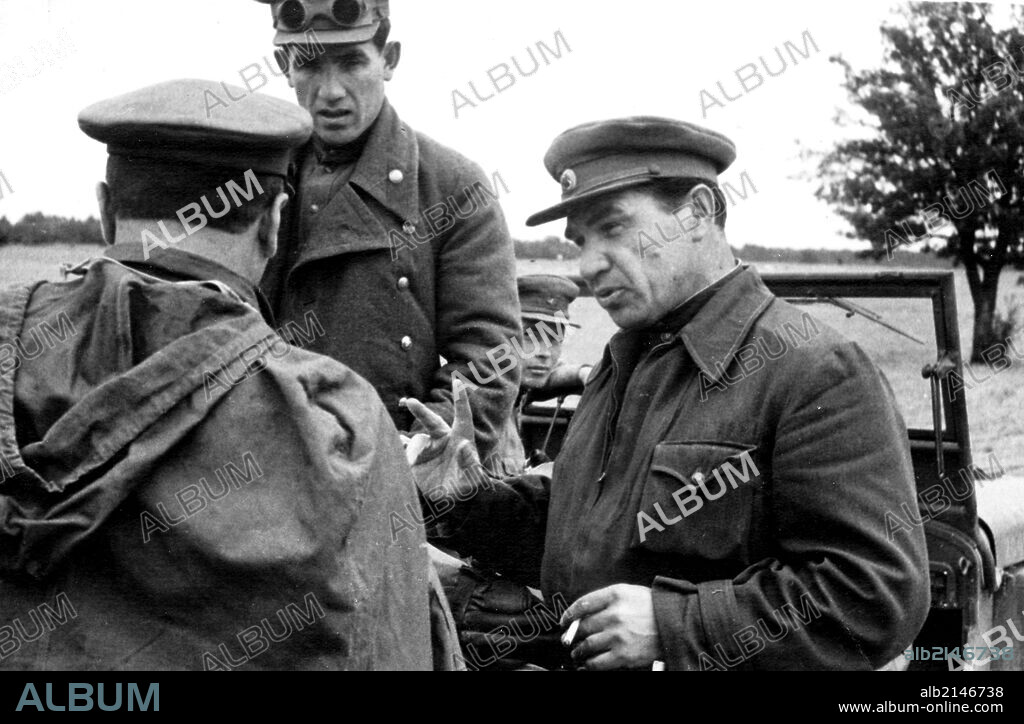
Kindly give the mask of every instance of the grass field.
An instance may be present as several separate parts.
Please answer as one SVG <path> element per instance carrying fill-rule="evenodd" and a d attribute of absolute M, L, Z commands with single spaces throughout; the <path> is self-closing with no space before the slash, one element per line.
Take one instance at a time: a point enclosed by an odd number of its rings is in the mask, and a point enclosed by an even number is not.
<path fill-rule="evenodd" d="M 930 427 L 929 388 L 919 372 L 923 365 L 934 360 L 934 337 L 931 326 L 930 303 L 916 300 L 857 301 L 880 314 L 889 322 L 922 339 L 927 344 L 919 345 L 858 317 L 847 319 L 840 310 L 819 304 L 809 309 L 812 314 L 861 343 L 885 372 L 893 386 L 905 417 L 911 426 Z M 1010 368 L 966 392 L 975 460 L 985 468 L 991 467 L 989 456 L 993 455 L 1008 472 L 1024 474 L 1024 364 L 1016 360 Z M 76 263 L 101 252 L 99 248 L 54 245 L 43 247 L 0 247 L 0 287 L 44 278 L 58 280 L 60 263 Z M 572 317 L 584 327 L 567 339 L 565 357 L 570 362 L 596 361 L 616 327 L 594 300 L 587 298 L 575 303 L 571 311 Z M 956 271 L 957 295 L 962 345 L 969 349 L 973 323 L 971 298 L 963 271 Z M 576 262 L 534 261 L 520 260 L 519 273 L 577 273 Z M 1014 285 L 1017 274 L 1007 273 L 1001 283 L 1000 305 L 1005 306 L 1012 296 L 1024 303 L 1024 288 Z M 761 264 L 757 267 L 764 270 L 819 272 L 837 269 L 829 266 Z M 989 377 L 992 371 L 981 367 L 975 370 L 977 379 Z M 861 268 L 872 271 L 889 270 L 888 266 L 868 264 Z M 1024 350 L 1024 337 L 1018 335 L 1015 339 L 1018 350 Z M 847 265 L 840 270 L 851 271 L 855 268 Z"/>

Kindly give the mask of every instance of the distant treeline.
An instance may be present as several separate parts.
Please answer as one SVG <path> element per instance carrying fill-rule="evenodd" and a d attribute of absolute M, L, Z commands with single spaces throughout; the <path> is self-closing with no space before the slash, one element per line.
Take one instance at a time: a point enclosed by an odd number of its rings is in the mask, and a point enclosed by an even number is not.
<path fill-rule="evenodd" d="M 871 249 L 863 251 L 852 250 L 802 249 L 772 248 L 755 245 L 734 247 L 735 254 L 745 262 L 762 262 L 849 265 L 870 263 L 873 259 Z M 556 259 L 571 260 L 579 257 L 581 251 L 577 245 L 554 236 L 550 236 L 541 241 L 528 241 L 514 240 L 516 257 L 522 259 Z M 951 261 L 930 254 L 896 251 L 899 266 L 930 268 L 951 268 Z M 879 262 L 886 262 L 884 255 Z"/>
<path fill-rule="evenodd" d="M 0 245 L 14 244 L 25 245 L 56 244 L 84 244 L 103 245 L 100 221 L 94 217 L 82 220 L 46 215 L 38 212 L 25 215 L 21 220 L 12 225 L 6 217 L 0 217 Z"/>
<path fill-rule="evenodd" d="M 14 225 L 5 217 L 0 217 L 0 245 L 80 244 L 103 245 L 99 220 L 94 217 L 83 220 L 48 215 L 37 212 L 25 216 Z M 738 257 L 744 261 L 843 265 L 848 264 L 861 264 L 871 261 L 871 251 L 843 250 L 771 248 L 753 245 L 734 248 Z M 579 257 L 580 249 L 576 244 L 555 236 L 550 236 L 542 240 L 530 241 L 515 240 L 515 255 L 521 259 L 555 259 L 572 260 Z M 933 254 L 926 254 L 896 251 L 900 265 L 930 268 L 950 268 L 951 260 L 938 258 Z"/>

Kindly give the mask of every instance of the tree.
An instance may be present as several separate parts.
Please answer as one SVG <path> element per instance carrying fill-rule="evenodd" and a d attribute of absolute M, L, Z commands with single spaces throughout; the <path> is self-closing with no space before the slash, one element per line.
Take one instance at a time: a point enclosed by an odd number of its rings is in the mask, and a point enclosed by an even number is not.
<path fill-rule="evenodd" d="M 855 231 L 849 236 L 869 240 L 877 257 L 900 246 L 921 243 L 964 265 L 974 305 L 973 362 L 982 362 L 981 354 L 998 341 L 993 326 L 1000 272 L 1008 263 L 1020 267 L 1024 261 L 1024 214 L 1022 166 L 1024 156 L 1024 16 L 1020 6 L 1001 8 L 1002 17 L 994 16 L 991 6 L 971 3 L 909 3 L 895 23 L 881 27 L 885 56 L 882 68 L 856 71 L 839 56 L 831 59 L 845 68 L 844 86 L 864 117 L 854 122 L 864 130 L 862 137 L 842 142 L 824 157 L 819 168 L 823 181 L 818 196 L 833 204 Z"/>
<path fill-rule="evenodd" d="M 35 212 L 26 215 L 9 229 L 8 241 L 15 244 L 30 245 L 59 243 L 66 244 L 85 244 L 102 245 L 103 241 L 100 223 L 96 218 L 91 216 L 85 221 L 63 217 L 46 215 L 40 212 Z"/>
<path fill-rule="evenodd" d="M 5 216 L 0 217 L 0 245 L 4 245 L 9 242 L 12 229 L 12 225 Z"/>

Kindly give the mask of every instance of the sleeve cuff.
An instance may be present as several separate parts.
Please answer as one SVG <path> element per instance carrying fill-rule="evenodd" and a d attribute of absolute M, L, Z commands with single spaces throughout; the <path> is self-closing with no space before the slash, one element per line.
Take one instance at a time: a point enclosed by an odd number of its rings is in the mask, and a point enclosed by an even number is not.
<path fill-rule="evenodd" d="M 726 668 L 742 662 L 735 648 L 729 621 L 737 622 L 737 606 L 732 582 L 727 580 L 712 581 L 696 584 L 657 576 L 652 587 L 652 593 L 655 617 L 662 649 L 663 660 L 668 670 L 695 670 Z"/>

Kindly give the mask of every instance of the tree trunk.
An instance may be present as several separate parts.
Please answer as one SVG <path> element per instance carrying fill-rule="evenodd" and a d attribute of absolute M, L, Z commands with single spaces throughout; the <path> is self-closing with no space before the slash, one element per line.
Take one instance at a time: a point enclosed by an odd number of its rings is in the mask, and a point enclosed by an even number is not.
<path fill-rule="evenodd" d="M 982 354 L 996 344 L 1005 341 L 997 338 L 993 326 L 997 300 L 996 296 L 998 277 L 996 274 L 991 285 L 986 278 L 975 298 L 974 321 L 974 326 L 971 361 L 972 364 L 986 364 Z"/>

